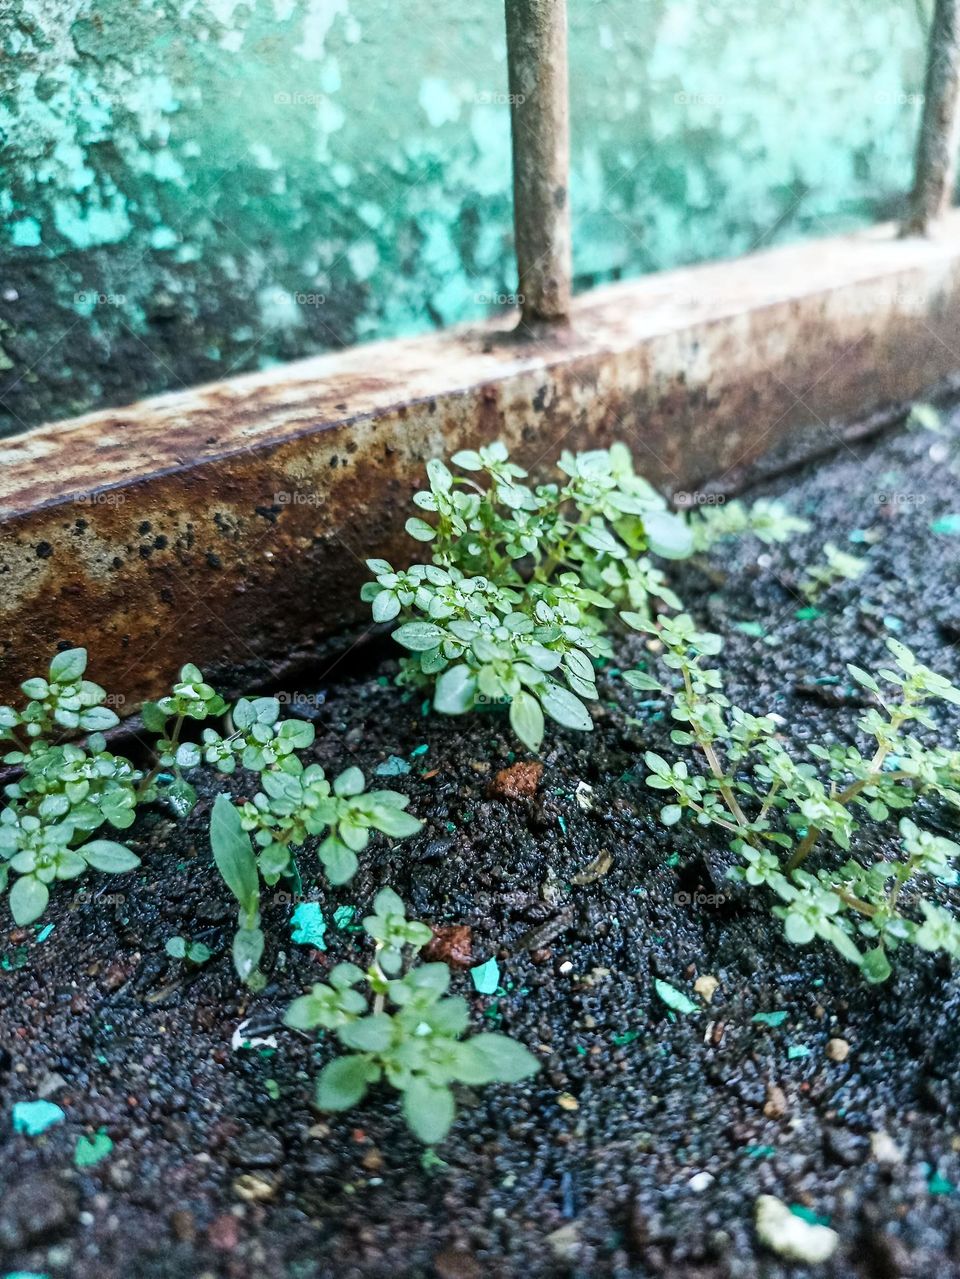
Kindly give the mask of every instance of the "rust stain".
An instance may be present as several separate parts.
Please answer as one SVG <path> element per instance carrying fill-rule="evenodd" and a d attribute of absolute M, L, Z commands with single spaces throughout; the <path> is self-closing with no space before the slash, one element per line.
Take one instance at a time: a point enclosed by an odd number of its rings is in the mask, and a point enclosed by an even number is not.
<path fill-rule="evenodd" d="M 96 678 L 127 698 L 126 712 L 160 691 L 186 659 L 215 671 L 227 662 L 265 668 L 271 658 L 365 618 L 358 594 L 372 554 L 401 562 L 416 552 L 402 529 L 427 458 L 502 437 L 534 471 L 552 462 L 563 448 L 598 447 L 623 438 L 650 479 L 672 490 L 740 466 L 796 427 L 917 393 L 951 370 L 950 347 L 960 319 L 960 237 L 945 247 L 883 243 L 874 234 L 788 249 L 603 290 L 578 302 L 572 331 L 524 344 L 486 328 L 361 348 L 39 429 L 0 446 L 0 700 L 8 700 L 19 681 L 41 669 L 58 645 L 85 644 L 95 656 Z M 771 284 L 771 257 L 785 276 Z M 823 256 L 832 264 L 834 284 L 828 288 Z"/>

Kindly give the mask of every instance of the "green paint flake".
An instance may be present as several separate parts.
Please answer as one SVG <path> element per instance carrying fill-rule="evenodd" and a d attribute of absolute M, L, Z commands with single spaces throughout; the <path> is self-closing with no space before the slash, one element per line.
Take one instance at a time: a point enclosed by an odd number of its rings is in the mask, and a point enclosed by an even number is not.
<path fill-rule="evenodd" d="M 748 1157 L 760 1159 L 772 1157 L 776 1152 L 776 1148 L 767 1144 L 762 1146 L 750 1146 L 744 1147 L 744 1152 Z"/>
<path fill-rule="evenodd" d="M 759 1024 L 774 1028 L 779 1026 L 786 1020 L 789 1015 L 787 1011 L 779 1010 L 770 1012 L 761 1012 L 752 1016 L 751 1022 L 755 1024 Z"/>
<path fill-rule="evenodd" d="M 960 535 L 960 514 L 949 514 L 938 519 L 930 524 L 930 529 L 934 534 L 956 535 Z"/>
<path fill-rule="evenodd" d="M 35 218 L 27 217 L 14 223 L 11 229 L 11 240 L 14 247 L 38 247 L 41 243 L 41 225 Z"/>
<path fill-rule="evenodd" d="M 557 821 L 565 837 L 567 834 L 567 828 L 565 818 L 561 815 L 559 815 Z"/>
<path fill-rule="evenodd" d="M 102 1127 L 93 1137 L 80 1136 L 77 1141 L 74 1154 L 74 1164 L 78 1169 L 96 1165 L 108 1156 L 113 1149 L 113 1141 Z"/>
<path fill-rule="evenodd" d="M 632 1042 L 637 1039 L 639 1035 L 639 1031 L 635 1030 L 630 1030 L 612 1036 L 612 1043 L 618 1047 L 624 1046 Z"/>
<path fill-rule="evenodd" d="M 698 1006 L 681 991 L 661 979 L 656 979 L 654 983 L 655 990 L 660 999 L 673 1011 L 684 1014 L 689 1014 L 699 1011 Z"/>
<path fill-rule="evenodd" d="M 410 752 L 411 758 L 418 758 L 424 756 L 429 750 L 429 744 L 424 743 L 417 746 Z"/>
<path fill-rule="evenodd" d="M 326 930 L 326 923 L 323 919 L 321 905 L 315 902 L 304 902 L 297 906 L 291 918 L 291 940 L 296 944 L 312 946 L 320 950 L 326 950 L 324 938 Z"/>
<path fill-rule="evenodd" d="M 55 1103 L 42 1099 L 32 1101 L 15 1103 L 12 1109 L 13 1130 L 31 1137 L 39 1135 L 48 1129 L 65 1121 L 66 1115 L 63 1109 Z"/>
<path fill-rule="evenodd" d="M 54 929 L 54 924 L 49 923 L 43 927 L 36 937 L 37 944 L 41 944 L 46 941 L 53 931 Z"/>
<path fill-rule="evenodd" d="M 812 1225 L 830 1226 L 830 1217 L 821 1215 L 801 1204 L 795 1203 L 789 1206 L 792 1214 Z"/>
<path fill-rule="evenodd" d="M 500 969 L 495 957 L 491 957 L 488 961 L 469 970 L 474 987 L 478 993 L 490 995 L 495 993 L 500 983 Z"/>
<path fill-rule="evenodd" d="M 19 945 L 13 952 L 12 957 L 4 956 L 0 963 L 0 967 L 5 971 L 10 971 L 22 968 L 28 961 L 28 953 L 26 945 Z"/>
<path fill-rule="evenodd" d="M 12 1271 L 5 1274 L 2 1279 L 50 1279 L 50 1276 L 44 1272 L 22 1271 Z"/>
<path fill-rule="evenodd" d="M 787 1053 L 788 1060 L 792 1060 L 805 1058 L 809 1056 L 811 1052 L 810 1048 L 805 1045 L 789 1045 Z"/>
<path fill-rule="evenodd" d="M 822 611 L 812 606 L 808 606 L 796 610 L 795 615 L 796 619 L 801 621 L 810 620 L 814 620 L 822 616 Z"/>
<path fill-rule="evenodd" d="M 385 776 L 389 777 L 409 774 L 411 770 L 411 765 L 404 759 L 396 755 L 392 755 L 376 767 L 374 771 L 376 776 Z"/>
<path fill-rule="evenodd" d="M 954 1193 L 955 1185 L 935 1170 L 931 1175 L 928 1181 L 928 1190 L 931 1195 L 948 1195 Z"/>
<path fill-rule="evenodd" d="M 733 624 L 735 629 L 748 636 L 756 638 L 763 638 L 766 633 L 765 629 L 759 621 L 739 621 Z"/>
<path fill-rule="evenodd" d="M 267 1078 L 264 1082 L 264 1086 L 267 1093 L 270 1098 L 275 1101 L 279 1100 L 281 1093 L 279 1084 L 274 1078 Z"/>
<path fill-rule="evenodd" d="M 343 930 L 349 929 L 356 914 L 356 908 L 348 905 L 343 905 L 336 908 L 333 915 L 333 922 L 336 928 Z"/>

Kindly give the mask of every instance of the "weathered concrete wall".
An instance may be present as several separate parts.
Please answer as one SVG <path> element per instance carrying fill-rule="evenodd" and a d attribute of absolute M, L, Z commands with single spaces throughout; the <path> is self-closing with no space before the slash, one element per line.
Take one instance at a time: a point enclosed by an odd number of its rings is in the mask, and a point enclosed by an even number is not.
<path fill-rule="evenodd" d="M 350 343 L 477 317 L 515 287 L 511 247 L 509 125 L 501 0 L 473 6 L 432 0 L 13 0 L 0 7 L 0 126 L 6 166 L 0 188 L 4 261 L 0 278 L 0 432 Z M 922 74 L 923 12 L 902 0 L 691 0 L 569 0 L 575 264 L 579 287 L 866 222 L 890 213 L 907 185 Z"/>

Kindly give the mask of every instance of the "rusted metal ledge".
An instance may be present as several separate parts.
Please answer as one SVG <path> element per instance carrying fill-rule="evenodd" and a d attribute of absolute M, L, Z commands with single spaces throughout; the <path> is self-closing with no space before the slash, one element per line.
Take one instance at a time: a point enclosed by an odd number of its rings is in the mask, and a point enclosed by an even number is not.
<path fill-rule="evenodd" d="M 785 248 L 602 289 L 576 300 L 571 330 L 524 345 L 493 327 L 365 346 L 37 429 L 0 446 L 0 701 L 58 645 L 86 644 L 96 655 L 95 677 L 127 697 L 126 712 L 167 684 L 175 668 L 188 658 L 215 672 L 231 663 L 257 664 L 357 622 L 365 612 L 357 597 L 367 555 L 402 558 L 413 549 L 402 531 L 426 458 L 500 437 L 533 466 L 545 464 L 563 449 L 625 440 L 650 478 L 674 490 L 732 471 L 796 428 L 916 394 L 960 365 L 960 215 L 951 214 L 937 240 L 897 239 L 895 227 Z"/>

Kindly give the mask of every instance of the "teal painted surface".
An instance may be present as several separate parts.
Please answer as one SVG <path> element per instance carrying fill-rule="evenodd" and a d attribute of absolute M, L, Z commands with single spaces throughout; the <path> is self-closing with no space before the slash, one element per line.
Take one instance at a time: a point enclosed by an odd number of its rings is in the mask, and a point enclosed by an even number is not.
<path fill-rule="evenodd" d="M 0 14 L 3 254 L 0 294 L 0 432 L 348 344 L 486 315 L 514 289 L 505 59 L 500 0 L 469 7 L 441 0 L 164 0 L 16 0 Z M 925 14 L 902 0 L 656 0 L 569 0 L 575 261 L 578 287 L 866 223 L 894 212 L 908 183 L 922 81 Z"/>

